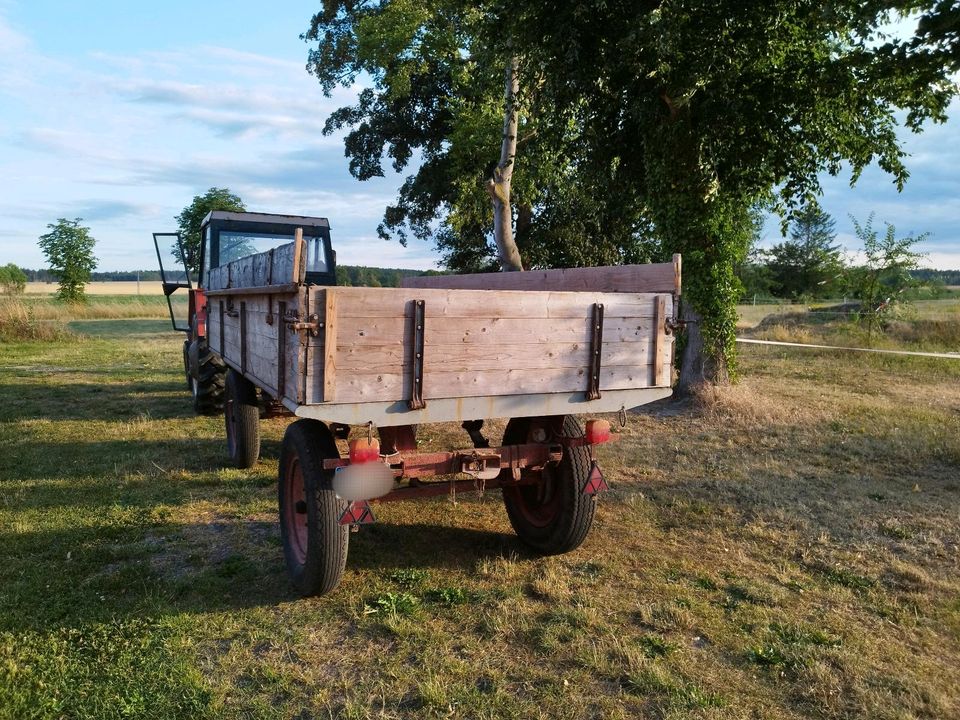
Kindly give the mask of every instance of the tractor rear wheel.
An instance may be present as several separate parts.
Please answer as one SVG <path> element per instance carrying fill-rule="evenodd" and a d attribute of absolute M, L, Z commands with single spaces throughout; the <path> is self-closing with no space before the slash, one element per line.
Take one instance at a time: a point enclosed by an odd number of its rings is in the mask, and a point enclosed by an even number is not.
<path fill-rule="evenodd" d="M 561 554 L 577 548 L 585 539 L 592 525 L 596 504 L 593 496 L 583 493 L 592 467 L 589 447 L 565 447 L 559 463 L 545 467 L 541 472 L 541 483 L 504 486 L 502 492 L 508 517 L 518 537 L 528 545 L 544 554 Z M 541 418 L 518 418 L 510 420 L 504 433 L 503 446 L 535 442 L 556 442 L 559 437 L 584 437 L 583 428 L 574 416 Z"/>
<path fill-rule="evenodd" d="M 290 424 L 285 432 L 280 455 L 278 492 L 281 536 L 288 572 L 297 590 L 304 596 L 325 594 L 336 587 L 344 573 L 349 543 L 349 525 L 339 525 L 339 517 L 348 504 L 336 496 L 331 485 L 333 471 L 323 470 L 323 460 L 339 458 L 335 440 L 326 425 L 316 420 L 302 419 Z"/>
<path fill-rule="evenodd" d="M 193 387 L 192 383 L 192 379 L 190 371 L 189 353 L 190 343 L 190 339 L 184 341 L 183 350 L 183 355 L 184 369 L 187 389 L 191 391 Z"/>
<path fill-rule="evenodd" d="M 198 377 L 191 377 L 191 387 L 195 413 L 202 415 L 214 415 L 219 413 L 223 408 L 225 377 L 227 367 L 221 358 L 212 351 L 205 343 L 198 340 L 198 364 Z"/>
<path fill-rule="evenodd" d="M 255 465 L 260 455 L 260 438 L 259 407 L 256 386 L 233 369 L 228 369 L 226 376 L 224 409 L 228 455 L 231 461 L 236 467 L 246 469 Z"/>

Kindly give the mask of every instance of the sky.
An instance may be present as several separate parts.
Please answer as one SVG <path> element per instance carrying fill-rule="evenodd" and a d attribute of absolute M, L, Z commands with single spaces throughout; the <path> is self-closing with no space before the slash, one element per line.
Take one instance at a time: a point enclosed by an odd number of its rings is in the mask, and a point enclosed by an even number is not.
<path fill-rule="evenodd" d="M 212 186 L 228 187 L 243 198 L 249 210 L 329 217 L 339 263 L 423 269 L 436 266 L 438 256 L 429 243 L 411 239 L 409 248 L 376 237 L 376 227 L 403 179 L 387 167 L 388 177 L 360 183 L 348 174 L 341 136 L 322 136 L 323 121 L 333 109 L 351 103 L 356 90 L 342 89 L 328 99 L 305 69 L 308 46 L 300 39 L 320 1 L 286 0 L 275 5 L 245 0 L 140 4 L 111 0 L 83 3 L 48 0 L 0 0 L 0 265 L 10 262 L 32 269 L 46 266 L 36 240 L 58 217 L 82 217 L 96 239 L 100 271 L 152 268 L 157 264 L 150 233 L 176 230 L 175 216 L 196 196 Z M 838 240 L 854 253 L 858 247 L 849 214 L 862 221 L 875 211 L 877 227 L 892 222 L 900 234 L 932 233 L 920 249 L 929 254 L 926 266 L 960 270 L 960 103 L 953 103 L 950 122 L 917 136 L 903 133 L 911 179 L 901 194 L 882 171 L 871 167 L 852 190 L 847 176 L 824 179 L 823 207 L 837 220 Z M 770 221 L 765 230 L 765 245 L 780 240 L 778 222 Z"/>

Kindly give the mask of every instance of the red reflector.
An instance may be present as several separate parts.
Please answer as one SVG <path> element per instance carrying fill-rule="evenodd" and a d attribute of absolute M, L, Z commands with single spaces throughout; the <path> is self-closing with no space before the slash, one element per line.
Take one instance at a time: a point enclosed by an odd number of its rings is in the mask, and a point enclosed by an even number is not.
<path fill-rule="evenodd" d="M 375 522 L 375 518 L 372 509 L 367 501 L 355 501 L 348 506 L 339 517 L 339 525 L 354 525 L 369 524 Z"/>
<path fill-rule="evenodd" d="M 363 463 L 377 461 L 379 460 L 380 450 L 379 439 L 360 438 L 349 441 L 349 456 L 351 463 Z"/>
<path fill-rule="evenodd" d="M 586 440 L 588 444 L 601 444 L 609 441 L 611 436 L 611 426 L 609 421 L 593 419 L 588 421 L 586 425 Z"/>
<path fill-rule="evenodd" d="M 590 473 L 586 484 L 583 491 L 585 494 L 593 496 L 602 491 L 609 489 L 598 465 L 595 460 L 592 464 Z"/>

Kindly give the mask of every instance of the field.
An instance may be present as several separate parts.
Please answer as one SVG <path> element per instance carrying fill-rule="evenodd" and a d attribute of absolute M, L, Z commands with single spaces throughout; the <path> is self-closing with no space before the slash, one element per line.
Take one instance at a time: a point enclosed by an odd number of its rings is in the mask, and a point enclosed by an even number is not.
<path fill-rule="evenodd" d="M 960 718 L 960 420 L 960 361 L 744 347 L 741 383 L 691 403 L 630 415 L 617 441 L 598 450 L 612 490 L 601 497 L 594 529 L 584 546 L 567 556 L 541 558 L 528 553 L 512 535 L 497 492 L 375 507 L 380 522 L 352 536 L 347 572 L 337 591 L 320 599 L 297 599 L 285 577 L 276 522 L 275 481 L 284 420 L 265 421 L 264 459 L 250 472 L 225 467 L 222 420 L 192 415 L 180 363 L 181 336 L 170 332 L 163 303 L 141 317 L 59 317 L 43 303 L 33 305 L 36 320 L 63 324 L 59 340 L 0 342 L 0 718 L 423 718 Z M 434 425 L 423 430 L 429 450 L 451 445 L 459 428 Z"/>
<path fill-rule="evenodd" d="M 162 283 L 158 281 L 113 281 L 107 282 L 89 282 L 85 287 L 85 293 L 95 296 L 106 295 L 133 295 L 154 296 L 163 295 Z M 25 293 L 32 295 L 52 295 L 57 291 L 58 285 L 52 282 L 28 282 L 26 288 Z"/>

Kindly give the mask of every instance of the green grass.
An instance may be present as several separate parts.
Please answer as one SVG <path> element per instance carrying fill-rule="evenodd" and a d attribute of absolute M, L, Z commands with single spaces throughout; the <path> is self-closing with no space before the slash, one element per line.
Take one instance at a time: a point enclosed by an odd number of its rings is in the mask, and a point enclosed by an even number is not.
<path fill-rule="evenodd" d="M 182 378 L 180 337 L 156 319 L 68 321 L 75 335 L 63 341 L 3 343 L 0 358 L 0 720 L 28 718 L 525 717 L 574 718 L 948 718 L 960 714 L 960 687 L 952 668 L 960 667 L 960 363 L 905 357 L 845 358 L 826 352 L 746 348 L 741 386 L 716 391 L 682 412 L 631 415 L 618 440 L 597 450 L 612 490 L 600 498 L 594 530 L 583 547 L 563 557 L 531 555 L 513 536 L 496 492 L 377 506 L 378 523 L 353 535 L 344 583 L 324 599 L 298 599 L 285 576 L 276 521 L 275 478 L 285 419 L 263 421 L 264 459 L 250 471 L 231 470 L 224 463 L 222 419 L 193 416 Z M 426 451 L 464 444 L 456 426 L 426 426 L 420 430 Z M 494 422 L 488 434 L 498 439 L 504 422 Z"/>

